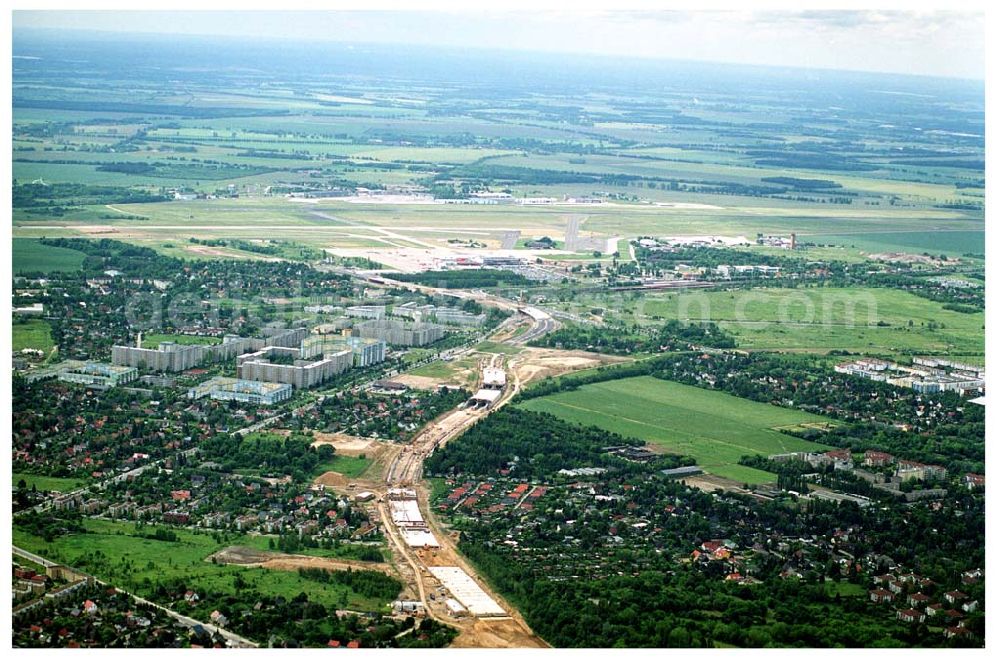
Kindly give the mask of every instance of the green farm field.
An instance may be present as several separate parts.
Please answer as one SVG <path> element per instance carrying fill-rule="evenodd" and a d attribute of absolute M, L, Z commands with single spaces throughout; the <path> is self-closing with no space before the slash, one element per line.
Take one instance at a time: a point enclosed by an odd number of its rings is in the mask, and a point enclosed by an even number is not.
<path fill-rule="evenodd" d="M 228 546 L 242 544 L 265 550 L 267 539 L 263 536 L 250 537 L 240 536 L 216 539 L 209 533 L 197 533 L 181 529 L 171 529 L 178 537 L 176 543 L 137 536 L 153 534 L 155 527 L 147 525 L 138 530 L 134 523 L 87 518 L 82 521 L 88 533 L 63 535 L 50 542 L 15 527 L 13 531 L 13 544 L 53 560 L 81 569 L 109 582 L 147 597 L 151 596 L 155 584 L 162 579 L 181 578 L 204 589 L 235 592 L 235 577 L 240 574 L 248 585 L 265 594 L 291 599 L 303 591 L 313 601 L 361 611 L 384 611 L 388 603 L 371 599 L 338 584 L 325 584 L 305 579 L 293 572 L 215 564 L 207 560 L 210 555 Z M 324 555 L 336 555 L 333 550 Z"/>
<path fill-rule="evenodd" d="M 563 310 L 584 314 L 591 308 L 603 308 L 625 322 L 658 325 L 669 320 L 716 322 L 735 335 L 740 348 L 751 350 L 792 350 L 818 352 L 837 350 L 881 354 L 921 354 L 984 355 L 984 313 L 962 313 L 944 309 L 942 304 L 901 290 L 860 288 L 766 288 L 732 291 L 657 292 L 640 295 L 615 293 L 580 295 L 557 305 Z"/>
<path fill-rule="evenodd" d="M 762 483 L 774 481 L 772 474 L 737 464 L 742 455 L 825 450 L 822 445 L 782 434 L 772 429 L 803 424 L 826 424 L 827 420 L 811 414 L 741 399 L 725 394 L 645 376 L 581 386 L 577 390 L 529 400 L 518 405 L 529 410 L 550 413 L 568 421 L 597 426 L 623 435 L 640 438 L 674 453 L 691 456 L 706 472 L 741 482 Z"/>
<path fill-rule="evenodd" d="M 428 364 L 425 364 L 408 371 L 406 374 L 425 377 L 445 379 L 449 378 L 454 374 L 455 370 L 450 363 L 441 361 L 435 361 Z"/>
<path fill-rule="evenodd" d="M 895 251 L 939 254 L 943 253 L 952 256 L 960 256 L 967 253 L 978 254 L 985 254 L 985 231 L 966 231 L 956 230 L 954 231 L 914 231 L 829 234 L 817 234 L 808 236 L 806 240 L 819 244 L 837 244 L 865 250 L 869 252 L 884 252 Z"/>
<path fill-rule="evenodd" d="M 84 261 L 85 255 L 75 250 L 58 247 L 45 246 L 39 240 L 14 237 L 13 242 L 12 260 L 14 273 L 27 272 L 36 272 L 49 273 L 59 271 L 69 271 L 78 270 Z"/>
<path fill-rule="evenodd" d="M 475 346 L 475 349 L 479 352 L 490 354 L 497 354 L 514 355 L 518 354 L 523 350 L 520 347 L 508 345 L 491 341 L 483 341 Z"/>
<path fill-rule="evenodd" d="M 465 357 L 465 358 L 448 362 L 438 360 L 407 371 L 408 375 L 418 376 L 438 379 L 444 381 L 450 381 L 467 386 L 475 385 L 479 376 L 477 365 L 480 360 L 476 357 Z"/>
<path fill-rule="evenodd" d="M 769 350 L 792 349 L 818 351 L 841 350 L 886 354 L 910 352 L 961 354 L 984 354 L 984 313 L 967 314 L 943 309 L 940 303 L 899 290 L 870 288 L 832 289 L 758 289 L 747 291 L 724 291 L 665 296 L 648 299 L 641 305 L 643 314 L 664 318 L 700 319 L 706 316 L 735 334 L 740 348 Z"/>

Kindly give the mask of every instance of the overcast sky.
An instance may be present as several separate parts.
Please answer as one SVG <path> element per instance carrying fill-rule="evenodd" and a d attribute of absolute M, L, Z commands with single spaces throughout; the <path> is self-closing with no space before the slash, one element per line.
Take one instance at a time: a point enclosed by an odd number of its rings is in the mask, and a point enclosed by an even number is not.
<path fill-rule="evenodd" d="M 511 12 L 383 12 L 361 11 L 333 12 L 74 12 L 14 12 L 13 28 L 48 28 L 304 39 L 344 42 L 425 44 L 481 48 L 599 54 L 902 73 L 983 79 L 985 73 L 984 18 L 981 13 L 932 11 L 914 12 L 884 11 L 758 11 L 695 12 L 687 11 L 587 11 Z"/>

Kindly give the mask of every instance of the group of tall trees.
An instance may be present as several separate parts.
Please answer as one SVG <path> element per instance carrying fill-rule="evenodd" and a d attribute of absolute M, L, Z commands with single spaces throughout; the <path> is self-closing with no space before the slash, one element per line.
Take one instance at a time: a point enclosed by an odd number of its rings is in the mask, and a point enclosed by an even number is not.
<path fill-rule="evenodd" d="M 642 440 L 622 436 L 594 426 L 586 427 L 564 421 L 549 414 L 524 410 L 507 406 L 476 423 L 459 440 L 450 442 L 442 449 L 437 451 L 425 461 L 425 469 L 432 474 L 457 474 L 493 477 L 501 470 L 510 470 L 511 475 L 524 479 L 552 479 L 560 470 L 584 467 L 603 467 L 625 472 L 648 468 L 622 459 L 603 450 L 607 447 L 625 445 L 642 446 Z M 676 456 L 664 456 L 656 462 L 662 468 L 691 464 L 693 460 Z"/>
<path fill-rule="evenodd" d="M 302 481 L 309 478 L 316 466 L 331 459 L 335 453 L 332 445 L 324 444 L 314 448 L 309 438 L 297 436 L 282 437 L 274 435 L 249 435 L 245 438 L 235 435 L 219 434 L 201 442 L 202 455 L 208 459 L 220 463 L 224 471 L 233 471 L 239 469 L 259 469 L 262 474 L 291 475 L 295 481 Z"/>
<path fill-rule="evenodd" d="M 726 349 L 736 347 L 735 339 L 727 332 L 714 323 L 683 323 L 676 320 L 671 320 L 658 328 L 644 328 L 637 326 L 578 325 L 562 327 L 531 342 L 531 346 L 586 350 L 604 353 L 622 355 L 647 352 L 658 352 L 690 349 L 694 347 Z"/>

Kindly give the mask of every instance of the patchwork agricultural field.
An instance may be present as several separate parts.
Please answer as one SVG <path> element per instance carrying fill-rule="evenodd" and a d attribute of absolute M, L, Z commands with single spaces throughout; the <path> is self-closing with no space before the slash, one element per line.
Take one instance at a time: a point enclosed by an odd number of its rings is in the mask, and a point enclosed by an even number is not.
<path fill-rule="evenodd" d="M 640 94 L 614 83 L 597 92 L 590 73 L 569 71 L 559 82 L 576 101 L 536 94 L 532 83 L 547 76 L 535 68 L 486 90 L 476 74 L 453 72 L 415 86 L 404 78 L 382 81 L 375 90 L 354 76 L 330 74 L 358 64 L 355 53 L 331 50 L 319 71 L 277 53 L 268 73 L 229 68 L 209 85 L 191 80 L 180 90 L 135 93 L 135 89 L 166 89 L 176 54 L 150 47 L 148 56 L 164 66 L 122 76 L 129 81 L 92 88 L 71 77 L 53 78 L 41 62 L 21 59 L 14 64 L 14 236 L 37 237 L 40 230 L 91 233 L 105 226 L 119 239 L 149 245 L 172 255 L 205 258 L 174 244 L 187 239 L 244 238 L 270 234 L 318 248 L 374 248 L 446 244 L 448 230 L 497 242 L 503 231 L 520 231 L 525 238 L 562 237 L 569 212 L 585 215 L 581 231 L 600 238 L 658 235 L 743 234 L 798 231 L 837 243 L 878 232 L 899 232 L 898 245 L 920 242 L 901 234 L 934 231 L 983 232 L 982 125 L 961 109 L 978 100 L 976 88 L 956 84 L 947 99 L 928 101 L 907 97 L 883 110 L 899 116 L 870 117 L 871 89 L 839 78 L 823 88 L 842 92 L 836 126 L 776 93 L 762 92 L 751 102 L 731 96 L 730 83 L 708 76 L 688 80 L 698 88 L 677 93 L 673 81 Z M 550 203 L 527 206 L 443 204 L 468 197 L 469 190 L 508 191 L 516 198 L 549 197 Z M 117 72 L 118 62 L 108 51 L 86 49 L 98 71 Z M 947 121 L 951 131 L 914 132 L 909 123 Z M 440 203 L 406 202 L 414 192 L 428 193 Z M 962 250 L 976 239 L 956 237 L 949 249 Z M 570 208 L 570 197 L 602 201 Z M 247 257 L 224 250 L 217 258 Z M 395 231 L 390 238 L 372 227 Z"/>
<path fill-rule="evenodd" d="M 746 455 L 824 450 L 824 446 L 779 433 L 773 428 L 828 423 L 822 417 L 737 398 L 726 394 L 644 376 L 582 386 L 577 390 L 529 400 L 518 405 L 529 410 L 549 413 L 568 421 L 600 427 L 623 435 L 640 438 L 668 452 L 691 456 L 708 473 L 747 483 L 773 482 L 775 475 L 738 464 L 739 458 Z"/>

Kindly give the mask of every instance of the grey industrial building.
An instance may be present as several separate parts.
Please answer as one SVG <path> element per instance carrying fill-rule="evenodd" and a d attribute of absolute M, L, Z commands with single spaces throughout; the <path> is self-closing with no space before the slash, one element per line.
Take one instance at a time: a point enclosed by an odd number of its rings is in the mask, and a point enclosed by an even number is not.
<path fill-rule="evenodd" d="M 681 478 L 689 476 L 694 476 L 703 473 L 702 468 L 694 465 L 690 466 L 686 466 L 669 469 L 661 470 L 661 473 L 668 478 Z"/>

